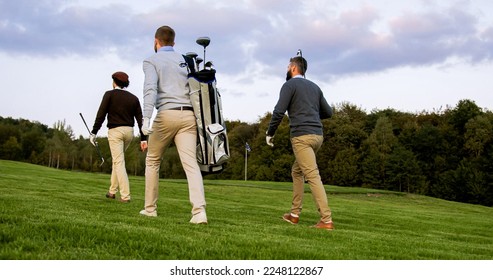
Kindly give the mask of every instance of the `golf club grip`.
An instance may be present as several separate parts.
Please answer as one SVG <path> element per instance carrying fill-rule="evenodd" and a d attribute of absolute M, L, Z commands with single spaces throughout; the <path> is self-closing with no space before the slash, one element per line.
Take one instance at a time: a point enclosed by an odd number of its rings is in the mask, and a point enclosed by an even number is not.
<path fill-rule="evenodd" d="M 85 125 L 87 130 L 88 130 L 89 134 L 91 134 L 91 132 L 82 114 L 83 113 L 79 113 L 81 118 L 82 118 L 83 121 Z"/>

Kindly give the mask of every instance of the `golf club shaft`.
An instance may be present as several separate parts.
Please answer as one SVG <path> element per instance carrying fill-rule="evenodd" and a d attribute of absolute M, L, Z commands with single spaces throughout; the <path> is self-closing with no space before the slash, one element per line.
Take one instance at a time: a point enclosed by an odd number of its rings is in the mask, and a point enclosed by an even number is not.
<path fill-rule="evenodd" d="M 87 130 L 88 130 L 89 134 L 91 134 L 91 132 L 82 114 L 83 113 L 79 113 L 84 123 Z"/>
<path fill-rule="evenodd" d="M 100 165 L 101 167 L 104 162 L 104 157 L 103 157 L 98 145 L 96 141 L 95 142 L 95 146 L 97 150 L 99 156 L 102 162 Z M 83 113 L 79 113 L 86 127 L 86 128 L 88 131 L 90 135 L 92 134 L 82 114 Z"/>

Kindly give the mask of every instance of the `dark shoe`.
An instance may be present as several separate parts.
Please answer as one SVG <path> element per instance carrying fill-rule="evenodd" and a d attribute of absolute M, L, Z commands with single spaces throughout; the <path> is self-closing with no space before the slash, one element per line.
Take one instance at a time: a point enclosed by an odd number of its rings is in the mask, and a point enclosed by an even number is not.
<path fill-rule="evenodd" d="M 296 223 L 297 225 L 299 221 L 299 217 L 295 217 L 290 214 L 291 213 L 287 213 L 285 214 L 284 214 L 282 218 L 283 218 L 283 220 L 295 225 Z"/>
<path fill-rule="evenodd" d="M 120 202 L 123 203 L 130 203 L 131 200 L 129 199 L 127 200 L 120 198 Z"/>
<path fill-rule="evenodd" d="M 322 221 L 319 221 L 316 225 L 312 226 L 315 228 L 328 230 L 332 230 L 334 229 L 334 225 L 333 222 L 330 222 L 326 223 Z"/>
<path fill-rule="evenodd" d="M 108 192 L 106 195 L 106 198 L 115 199 L 115 194 L 112 194 Z"/>

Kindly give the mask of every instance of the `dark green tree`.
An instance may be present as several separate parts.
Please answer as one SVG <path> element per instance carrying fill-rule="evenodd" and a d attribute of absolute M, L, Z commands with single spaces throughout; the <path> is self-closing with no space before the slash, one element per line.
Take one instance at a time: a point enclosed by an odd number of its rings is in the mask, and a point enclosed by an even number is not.
<path fill-rule="evenodd" d="M 393 133 L 392 124 L 389 118 L 385 116 L 381 116 L 376 123 L 375 128 L 372 132 L 369 137 L 364 143 L 365 147 L 364 148 L 365 152 L 363 156 L 362 166 L 363 176 L 362 180 L 364 185 L 371 186 L 378 188 L 387 188 L 386 175 L 386 169 L 390 154 L 392 153 L 394 147 L 397 145 L 398 141 L 397 137 Z"/>
<path fill-rule="evenodd" d="M 469 120 L 474 118 L 482 113 L 482 109 L 477 106 L 475 102 L 467 99 L 463 100 L 460 100 L 455 108 L 449 111 L 449 117 L 448 119 L 450 123 L 459 133 L 460 135 L 464 135 L 466 129 L 465 126 Z"/>
<path fill-rule="evenodd" d="M 470 152 L 470 155 L 474 157 L 480 157 L 483 152 L 488 144 L 493 141 L 493 126 L 492 121 L 490 116 L 486 115 L 478 115 L 467 122 L 465 126 L 466 131 L 464 135 L 465 141 L 465 149 Z"/>
<path fill-rule="evenodd" d="M 387 188 L 396 191 L 412 193 L 426 193 L 426 178 L 422 175 L 417 159 L 412 152 L 399 145 L 400 146 L 395 147 L 388 159 L 386 165 Z"/>
<path fill-rule="evenodd" d="M 11 160 L 21 160 L 22 158 L 22 148 L 21 143 L 19 143 L 16 137 L 12 136 L 10 138 L 3 143 L 0 147 L 0 153 L 2 154 L 2 158 L 4 159 Z"/>
<path fill-rule="evenodd" d="M 360 180 L 359 176 L 360 170 L 358 164 L 360 160 L 360 156 L 356 149 L 352 147 L 350 147 L 339 151 L 338 152 L 334 160 L 330 161 L 327 170 L 326 175 L 328 173 L 329 183 L 342 186 L 360 186 Z"/>

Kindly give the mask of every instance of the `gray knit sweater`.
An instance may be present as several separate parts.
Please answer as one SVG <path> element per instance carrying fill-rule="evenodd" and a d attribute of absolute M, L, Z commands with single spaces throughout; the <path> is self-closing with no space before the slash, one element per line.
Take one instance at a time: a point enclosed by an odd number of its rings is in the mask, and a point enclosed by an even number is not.
<path fill-rule="evenodd" d="M 330 118 L 333 113 L 332 109 L 325 99 L 321 90 L 315 83 L 299 76 L 297 76 L 284 83 L 281 89 L 279 99 L 274 109 L 267 133 L 268 135 L 273 136 L 279 125 L 286 111 L 288 112 L 290 127 L 290 136 L 294 137 L 311 134 L 319 135 L 323 135 L 323 127 L 320 119 Z"/>
<path fill-rule="evenodd" d="M 191 106 L 188 81 L 187 75 L 188 73 L 185 61 L 182 55 L 174 51 L 172 47 L 168 46 L 159 49 L 157 53 L 143 61 L 143 70 L 145 75 L 143 95 L 143 117 L 151 118 L 154 108 L 162 110 L 183 106 Z"/>

